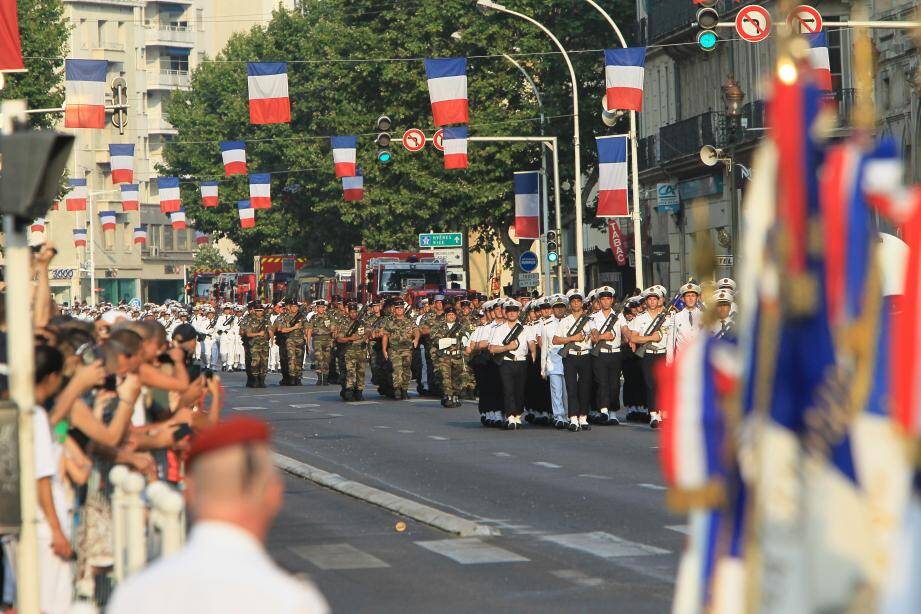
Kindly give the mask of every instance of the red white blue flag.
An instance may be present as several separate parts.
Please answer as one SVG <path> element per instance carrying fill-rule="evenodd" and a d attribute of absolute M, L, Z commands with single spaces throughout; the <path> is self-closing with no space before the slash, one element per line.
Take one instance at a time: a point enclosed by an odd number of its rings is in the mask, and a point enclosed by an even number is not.
<path fill-rule="evenodd" d="M 116 227 L 116 211 L 100 211 L 99 214 L 101 224 L 103 231 L 114 231 Z"/>
<path fill-rule="evenodd" d="M 271 208 L 271 175 L 267 174 L 254 174 L 250 175 L 249 187 L 250 199 L 250 204 L 253 209 L 266 209 Z"/>
<path fill-rule="evenodd" d="M 443 128 L 444 166 L 445 169 L 464 169 L 468 168 L 468 130 L 467 126 L 457 126 Z"/>
<path fill-rule="evenodd" d="M 201 245 L 206 244 L 210 242 L 210 236 L 206 233 L 201 232 L 197 230 L 195 232 L 195 241 L 196 245 Z"/>
<path fill-rule="evenodd" d="M 34 219 L 30 227 L 31 232 L 38 233 L 44 233 L 46 228 L 46 221 L 44 217 L 40 217 Z"/>
<path fill-rule="evenodd" d="M 121 202 L 123 212 L 130 211 L 139 211 L 139 188 L 138 184 L 123 184 L 121 187 Z"/>
<path fill-rule="evenodd" d="M 829 92 L 833 91 L 833 87 L 830 63 L 830 59 L 826 33 L 823 31 L 807 35 L 810 45 L 810 63 L 812 67 L 816 85 L 819 89 L 825 92 Z"/>
<path fill-rule="evenodd" d="M 200 185 L 200 190 L 202 198 L 202 203 L 204 207 L 217 207 L 219 203 L 218 188 L 218 181 L 203 181 Z"/>
<path fill-rule="evenodd" d="M 106 123 L 105 109 L 106 76 L 108 64 L 107 60 L 95 60 L 65 59 L 65 128 L 104 128 Z"/>
<path fill-rule="evenodd" d="M 335 173 L 337 178 L 357 176 L 356 158 L 357 152 L 357 136 L 335 136 L 331 138 L 331 145 L 333 157 Z"/>
<path fill-rule="evenodd" d="M 253 228 L 255 225 L 255 212 L 251 205 L 250 201 L 246 200 L 242 200 L 237 202 L 238 213 L 240 222 L 242 228 Z"/>
<path fill-rule="evenodd" d="M 187 224 L 185 211 L 180 210 L 169 213 L 172 227 L 175 230 L 179 230 L 187 228 Z"/>
<path fill-rule="evenodd" d="M 628 216 L 627 171 L 627 135 L 615 135 L 596 138 L 599 160 L 599 172 L 597 217 Z"/>
<path fill-rule="evenodd" d="M 288 89 L 287 62 L 249 62 L 247 66 L 248 72 L 248 80 L 250 123 L 257 124 L 290 123 L 291 119 L 290 104 Z"/>
<path fill-rule="evenodd" d="M 160 203 L 160 211 L 163 213 L 172 213 L 181 210 L 181 201 L 179 181 L 178 177 L 158 177 L 157 181 Z"/>
<path fill-rule="evenodd" d="M 243 175 L 247 174 L 245 143 L 242 141 L 223 141 L 219 143 L 221 154 L 226 176 L 239 175 Z"/>
<path fill-rule="evenodd" d="M 66 210 L 71 212 L 78 211 L 86 211 L 88 192 L 86 179 L 78 179 L 72 178 L 68 180 L 68 185 L 70 189 L 65 198 Z"/>
<path fill-rule="evenodd" d="M 133 231 L 133 238 L 134 244 L 139 244 L 144 245 L 147 241 L 147 233 L 146 226 L 142 226 L 138 227 L 135 227 Z"/>
<path fill-rule="evenodd" d="M 646 50 L 645 46 L 636 48 L 608 49 L 604 50 L 605 64 L 606 102 L 608 111 L 621 110 L 642 111 L 644 84 L 644 69 Z"/>
<path fill-rule="evenodd" d="M 342 180 L 344 200 L 347 201 L 358 201 L 362 200 L 364 191 L 363 186 L 363 176 L 360 174 L 352 177 L 343 177 Z"/>
<path fill-rule="evenodd" d="M 435 127 L 441 127 L 453 124 L 467 124 L 469 120 L 469 110 L 467 90 L 466 58 L 460 57 L 453 58 L 429 58 L 424 61 Z"/>
<path fill-rule="evenodd" d="M 7 72 L 25 72 L 22 55 L 20 34 L 18 22 L 17 1 L 5 1 L 0 4 L 0 71 Z"/>
<path fill-rule="evenodd" d="M 78 229 L 73 229 L 73 239 L 75 247 L 85 247 L 87 244 L 87 232 L 85 228 Z"/>
<path fill-rule="evenodd" d="M 527 171 L 525 172 L 515 172 L 513 181 L 515 196 L 515 231 L 518 239 L 539 239 L 539 220 L 540 210 L 539 183 L 540 171 Z"/>
<path fill-rule="evenodd" d="M 113 183 L 117 184 L 124 183 L 131 183 L 133 180 L 133 170 L 134 154 L 135 148 L 134 144 L 109 144 L 111 174 Z"/>

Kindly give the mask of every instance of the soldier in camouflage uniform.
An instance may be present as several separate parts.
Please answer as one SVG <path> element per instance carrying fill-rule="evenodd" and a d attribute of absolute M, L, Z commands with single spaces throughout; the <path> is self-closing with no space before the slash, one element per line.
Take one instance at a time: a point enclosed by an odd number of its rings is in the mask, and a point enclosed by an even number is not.
<path fill-rule="evenodd" d="M 317 385 L 320 386 L 329 384 L 329 370 L 331 359 L 331 353 L 333 341 L 332 334 L 334 323 L 333 319 L 327 311 L 328 303 L 321 299 L 314 302 L 315 314 L 308 323 L 307 338 L 312 344 L 317 375 Z"/>
<path fill-rule="evenodd" d="M 341 395 L 344 401 L 359 401 L 363 399 L 363 393 L 368 343 L 369 328 L 367 324 L 367 316 L 360 314 L 357 303 L 349 303 L 347 307 L 349 322 L 345 325 L 335 327 L 336 341 L 342 346 L 345 365 L 345 372 Z"/>
<path fill-rule="evenodd" d="M 244 342 L 245 362 L 247 377 L 246 387 L 264 388 L 268 364 L 269 338 L 271 331 L 271 325 L 265 314 L 264 306 L 256 301 L 252 301 L 249 305 L 249 312 L 240 323 L 240 331 Z"/>
<path fill-rule="evenodd" d="M 458 321 L 457 314 L 453 306 L 444 309 L 445 320 L 435 325 L 431 330 L 431 337 L 435 355 L 435 365 L 440 375 L 443 389 L 443 395 L 441 403 L 444 407 L 460 407 L 461 403 L 458 397 L 464 386 L 464 373 L 466 369 L 464 361 L 464 350 L 466 346 L 467 333 L 462 323 Z"/>
<path fill-rule="evenodd" d="M 408 399 L 407 390 L 410 382 L 412 349 L 418 345 L 420 332 L 413 322 L 405 316 L 405 303 L 398 298 L 392 308 L 393 314 L 383 327 L 382 351 L 384 359 L 391 362 L 393 370 L 393 385 L 396 399 Z"/>
<path fill-rule="evenodd" d="M 441 392 L 440 376 L 435 368 L 435 354 L 433 344 L 430 339 L 431 329 L 437 324 L 444 321 L 444 296 L 437 295 L 433 298 L 432 311 L 427 312 L 421 320 L 419 324 L 421 335 L 424 335 L 424 349 L 426 365 L 428 388 L 427 392 L 432 395 L 440 396 Z"/>
<path fill-rule="evenodd" d="M 382 343 L 385 325 L 389 321 L 391 306 L 390 302 L 380 302 L 372 308 L 377 312 L 370 320 L 371 361 L 370 359 L 372 384 L 378 386 L 378 393 L 387 397 L 394 397 L 392 382 L 392 370 L 389 363 L 383 358 L 383 347 Z"/>
<path fill-rule="evenodd" d="M 334 340 L 332 355 L 332 363 L 330 369 L 330 383 L 343 383 L 345 378 L 345 362 L 344 353 L 345 347 Z M 342 298 L 341 301 L 332 312 L 332 317 L 334 326 L 342 327 L 350 325 L 347 307 L 348 303 Z"/>
<path fill-rule="evenodd" d="M 286 312 L 279 316 L 275 323 L 276 335 L 280 334 L 284 336 L 285 351 L 284 355 L 288 361 L 283 372 L 285 375 L 279 385 L 285 386 L 301 386 L 305 346 L 305 336 L 303 315 L 297 302 L 292 301 L 286 305 Z"/>

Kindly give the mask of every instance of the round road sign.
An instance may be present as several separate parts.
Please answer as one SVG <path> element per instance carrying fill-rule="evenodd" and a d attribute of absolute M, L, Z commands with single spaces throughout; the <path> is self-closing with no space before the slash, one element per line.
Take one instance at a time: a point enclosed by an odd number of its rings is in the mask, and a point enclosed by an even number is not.
<path fill-rule="evenodd" d="M 769 36 L 771 29 L 771 19 L 770 15 L 766 9 L 759 5 L 749 5 L 742 8 L 736 16 L 735 24 L 735 28 L 738 34 L 742 39 L 752 43 L 760 42 L 764 40 Z"/>
<path fill-rule="evenodd" d="M 529 273 L 534 271 L 538 265 L 538 257 L 534 252 L 526 251 L 519 256 L 519 265 L 522 271 Z"/>
<path fill-rule="evenodd" d="M 816 8 L 809 5 L 799 5 L 787 16 L 787 22 L 793 30 L 801 34 L 814 34 L 822 31 L 823 25 L 822 17 Z"/>
<path fill-rule="evenodd" d="M 443 129 L 439 129 L 434 133 L 433 138 L 433 143 L 434 147 L 440 151 L 444 152 L 444 146 L 443 141 L 444 133 Z"/>
<path fill-rule="evenodd" d="M 410 128 L 404 132 L 401 141 L 404 148 L 411 152 L 418 152 L 424 148 L 426 141 L 426 136 L 422 130 L 415 128 Z"/>

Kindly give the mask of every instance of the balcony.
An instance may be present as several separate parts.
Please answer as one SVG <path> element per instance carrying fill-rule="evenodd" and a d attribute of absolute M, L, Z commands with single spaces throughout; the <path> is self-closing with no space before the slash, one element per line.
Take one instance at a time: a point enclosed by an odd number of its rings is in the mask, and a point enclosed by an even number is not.
<path fill-rule="evenodd" d="M 190 87 L 190 73 L 186 70 L 178 70 L 157 69 L 148 71 L 148 90 L 155 90 L 160 89 L 167 90 L 183 89 Z"/>
<path fill-rule="evenodd" d="M 150 117 L 148 120 L 148 132 L 154 134 L 165 134 L 174 135 L 179 133 L 174 126 L 164 117 L 160 116 L 161 117 Z"/>
<path fill-rule="evenodd" d="M 714 139 L 718 132 L 718 115 L 713 112 L 708 112 L 660 128 L 658 142 L 659 159 L 664 162 L 677 159 L 685 156 L 698 155 L 700 148 L 704 145 L 714 145 L 718 142 Z"/>
<path fill-rule="evenodd" d="M 834 95 L 838 108 L 838 114 L 841 125 L 847 126 L 856 105 L 856 89 L 841 89 L 835 91 Z"/>
<path fill-rule="evenodd" d="M 647 0 L 647 11 L 648 15 L 646 27 L 647 37 L 647 44 L 676 34 L 685 29 L 689 29 L 694 21 L 700 6 L 688 0 Z M 715 6 L 721 15 L 728 14 L 739 8 L 739 4 L 733 0 L 719 0 Z"/>
<path fill-rule="evenodd" d="M 648 169 L 653 168 L 658 165 L 658 157 L 657 139 L 656 135 L 652 135 L 643 138 L 638 141 L 638 167 L 641 172 Z"/>
<path fill-rule="evenodd" d="M 194 47 L 196 40 L 196 33 L 189 25 L 178 25 L 155 22 L 146 22 L 145 25 L 147 32 L 148 45 L 165 46 L 169 46 Z"/>

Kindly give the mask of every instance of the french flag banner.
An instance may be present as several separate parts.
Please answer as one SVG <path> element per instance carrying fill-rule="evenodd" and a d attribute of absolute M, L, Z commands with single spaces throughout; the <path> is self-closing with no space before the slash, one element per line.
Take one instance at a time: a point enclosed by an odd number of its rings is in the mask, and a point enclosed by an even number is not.
<path fill-rule="evenodd" d="M 108 64 L 107 60 L 93 60 L 65 59 L 65 128 L 104 128 L 106 123 L 105 109 L 106 76 Z"/>
<path fill-rule="evenodd" d="M 160 203 L 160 211 L 163 213 L 172 213 L 181 210 L 181 202 L 179 180 L 177 177 L 158 177 L 157 181 Z"/>
<path fill-rule="evenodd" d="M 73 239 L 75 247 L 85 247 L 87 244 L 87 233 L 86 229 L 73 229 Z"/>
<path fill-rule="evenodd" d="M 350 177 L 343 177 L 342 180 L 344 200 L 347 201 L 361 201 L 363 197 L 363 176 L 361 175 Z"/>
<path fill-rule="evenodd" d="M 618 110 L 641 111 L 643 102 L 644 70 L 646 51 L 645 46 L 636 48 L 608 49 L 604 50 L 605 67 L 606 103 L 609 111 Z"/>
<path fill-rule="evenodd" d="M 134 244 L 138 244 L 145 245 L 147 241 L 147 233 L 146 226 L 134 227 L 133 236 Z"/>
<path fill-rule="evenodd" d="M 469 120 L 469 108 L 467 92 L 466 58 L 460 57 L 453 58 L 428 58 L 424 61 L 435 127 L 441 127 L 452 124 L 467 124 Z"/>
<path fill-rule="evenodd" d="M 44 233 L 46 228 L 46 222 L 45 218 L 39 218 L 34 219 L 30 227 L 30 231 L 36 233 Z"/>
<path fill-rule="evenodd" d="M 201 245 L 210 243 L 210 236 L 206 233 L 201 232 L 196 230 L 195 233 L 195 241 L 196 245 Z"/>
<path fill-rule="evenodd" d="M 825 31 L 819 32 L 807 35 L 810 45 L 810 63 L 812 67 L 816 85 L 821 90 L 827 92 L 832 92 L 833 88 L 828 45 Z"/>
<path fill-rule="evenodd" d="M 223 141 L 219 143 L 223 163 L 225 171 L 225 176 L 240 175 L 247 175 L 245 144 L 243 141 Z"/>
<path fill-rule="evenodd" d="M 540 171 L 527 171 L 525 172 L 515 172 L 513 181 L 515 196 L 515 231 L 518 239 L 539 239 L 539 220 L 540 210 L 539 187 Z"/>
<path fill-rule="evenodd" d="M 250 120 L 252 124 L 290 123 L 291 119 L 286 62 L 251 62 L 247 63 Z"/>
<path fill-rule="evenodd" d="M 270 174 L 254 174 L 250 176 L 249 188 L 250 192 L 250 204 L 253 209 L 267 209 L 271 208 L 271 200 L 270 196 L 271 182 L 271 178 Z"/>
<path fill-rule="evenodd" d="M 116 211 L 100 211 L 99 214 L 101 224 L 103 231 L 115 231 L 116 225 Z"/>
<path fill-rule="evenodd" d="M 181 230 L 187 228 L 187 224 L 185 211 L 180 210 L 169 213 L 172 227 L 175 230 Z"/>
<path fill-rule="evenodd" d="M 88 192 L 86 179 L 78 179 L 70 178 L 68 184 L 70 190 L 65 197 L 66 210 L 71 212 L 78 211 L 86 211 Z"/>
<path fill-rule="evenodd" d="M 138 184 L 123 184 L 121 187 L 121 202 L 123 212 L 139 210 L 139 189 Z"/>
<path fill-rule="evenodd" d="M 337 178 L 357 176 L 356 162 L 357 148 L 357 136 L 335 136 L 331 138 L 331 145 L 333 157 L 335 173 Z"/>
<path fill-rule="evenodd" d="M 117 184 L 126 183 L 131 183 L 133 180 L 133 169 L 135 144 L 109 144 L 110 161 L 110 165 L 113 183 Z"/>
<path fill-rule="evenodd" d="M 444 164 L 444 169 L 464 169 L 468 168 L 468 153 L 467 149 L 468 141 L 468 128 L 465 126 L 457 126 L 443 128 Z"/>
<path fill-rule="evenodd" d="M 202 198 L 203 207 L 217 207 L 219 203 L 218 194 L 218 181 L 203 181 L 200 185 L 200 190 Z"/>
<path fill-rule="evenodd" d="M 250 201 L 246 200 L 237 201 L 238 213 L 242 229 L 243 228 L 253 228 L 255 225 L 255 211 L 252 207 Z"/>
<path fill-rule="evenodd" d="M 0 2 L 0 72 L 21 72 L 25 71 L 22 54 L 20 32 L 18 23 L 17 2 Z"/>
<path fill-rule="evenodd" d="M 627 135 L 616 135 L 596 138 L 599 160 L 598 203 L 596 213 L 597 217 L 628 216 L 627 175 Z"/>

